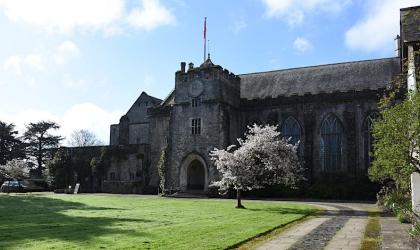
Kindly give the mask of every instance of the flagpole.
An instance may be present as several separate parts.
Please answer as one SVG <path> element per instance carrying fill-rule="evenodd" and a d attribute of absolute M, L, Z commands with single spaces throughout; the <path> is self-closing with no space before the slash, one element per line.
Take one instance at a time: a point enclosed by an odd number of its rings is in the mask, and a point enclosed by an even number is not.
<path fill-rule="evenodd" d="M 206 60 L 206 21 L 207 17 L 205 17 L 204 22 L 204 30 L 203 34 L 204 46 L 203 61 L 204 63 Z"/>

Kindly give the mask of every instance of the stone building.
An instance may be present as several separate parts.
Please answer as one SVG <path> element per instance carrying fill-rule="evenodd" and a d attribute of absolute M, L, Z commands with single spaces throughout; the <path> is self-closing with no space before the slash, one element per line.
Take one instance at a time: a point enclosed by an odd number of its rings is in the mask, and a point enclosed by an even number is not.
<path fill-rule="evenodd" d="M 180 70 L 175 73 L 175 86 L 172 92 L 163 100 L 150 96 L 143 92 L 125 115 L 121 117 L 119 124 L 111 125 L 110 145 L 141 144 L 148 148 L 149 167 L 147 186 L 156 187 L 159 181 L 157 166 L 162 152 L 166 151 L 166 189 L 175 191 L 206 190 L 211 183 L 219 178 L 219 173 L 209 158 L 209 152 L 216 147 L 224 148 L 234 143 L 246 130 L 247 125 L 256 124 L 277 124 L 284 137 L 291 138 L 292 142 L 300 141 L 299 156 L 307 170 L 311 181 L 325 173 L 344 173 L 354 176 L 366 175 L 371 160 L 372 138 L 370 131 L 372 121 L 378 117 L 378 101 L 381 95 L 401 73 L 414 72 L 419 61 L 414 54 L 420 40 L 419 7 L 401 9 L 401 37 L 398 41 L 398 57 L 314 66 L 237 75 L 222 67 L 213 63 L 209 56 L 205 62 L 196 67 L 192 64 L 181 63 Z M 415 79 L 408 80 L 408 84 L 415 86 Z M 116 176 L 111 170 L 108 174 Z M 408 67 L 403 67 L 408 60 Z"/>

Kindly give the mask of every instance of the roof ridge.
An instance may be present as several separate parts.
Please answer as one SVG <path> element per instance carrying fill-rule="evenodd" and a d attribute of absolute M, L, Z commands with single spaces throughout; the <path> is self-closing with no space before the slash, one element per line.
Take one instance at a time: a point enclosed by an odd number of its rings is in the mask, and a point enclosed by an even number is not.
<path fill-rule="evenodd" d="M 283 71 L 301 69 L 312 68 L 321 67 L 338 65 L 347 64 L 358 63 L 362 62 L 377 61 L 383 60 L 396 59 L 400 57 L 388 57 L 386 58 L 370 59 L 354 61 L 343 62 L 335 63 L 324 64 L 308 66 L 301 67 L 297 67 L 284 69 L 273 70 L 265 71 L 255 72 L 240 74 L 237 76 L 251 75 L 265 73 L 269 73 Z"/>
<path fill-rule="evenodd" d="M 415 9 L 420 7 L 420 5 L 415 5 L 417 6 L 413 6 L 402 8 L 400 8 L 400 12 L 401 11 L 412 9 Z"/>

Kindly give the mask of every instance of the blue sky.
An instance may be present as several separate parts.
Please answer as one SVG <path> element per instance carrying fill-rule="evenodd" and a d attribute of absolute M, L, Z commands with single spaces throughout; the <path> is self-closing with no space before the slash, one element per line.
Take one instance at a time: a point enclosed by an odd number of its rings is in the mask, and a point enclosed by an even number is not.
<path fill-rule="evenodd" d="M 91 129 L 106 144 L 109 140 L 108 130 L 111 123 L 117 123 L 120 116 L 124 114 L 142 91 L 162 99 L 167 95 L 174 85 L 174 74 L 182 60 L 200 65 L 203 55 L 203 17 L 207 16 L 207 32 L 212 60 L 236 74 L 347 61 L 360 60 L 395 56 L 393 39 L 399 32 L 399 8 L 420 5 L 420 0 L 211 0 L 6 0 L 0 0 L 0 120 L 15 123 L 20 131 L 25 124 L 43 119 L 54 120 L 62 126 L 60 133 L 66 137 L 75 129 Z"/>

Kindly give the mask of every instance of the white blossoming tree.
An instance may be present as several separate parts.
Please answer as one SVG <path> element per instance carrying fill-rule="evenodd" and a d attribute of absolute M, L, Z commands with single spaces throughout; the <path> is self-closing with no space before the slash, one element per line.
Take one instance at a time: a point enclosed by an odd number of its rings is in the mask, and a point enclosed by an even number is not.
<path fill-rule="evenodd" d="M 14 159 L 10 161 L 9 161 L 4 165 L 0 165 L 0 174 L 9 179 L 20 180 L 29 177 L 29 166 L 27 162 L 23 160 Z"/>
<path fill-rule="evenodd" d="M 217 186 L 221 192 L 225 192 L 230 188 L 234 188 L 237 192 L 237 208 L 245 208 L 241 203 L 241 191 L 248 190 L 259 189 L 269 185 L 282 184 L 288 186 L 293 186 L 299 181 L 303 179 L 303 168 L 299 162 L 298 157 L 296 152 L 298 145 L 288 144 L 289 140 L 282 139 L 279 132 L 277 130 L 277 126 L 262 126 L 254 124 L 253 126 L 248 126 L 248 131 L 245 135 L 245 139 L 238 139 L 239 147 L 235 150 L 236 146 L 232 145 L 226 149 L 215 149 L 210 152 L 210 157 L 222 175 L 221 181 L 212 183 Z"/>

